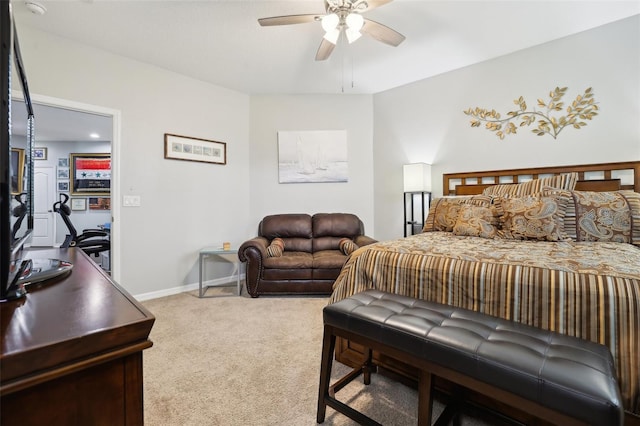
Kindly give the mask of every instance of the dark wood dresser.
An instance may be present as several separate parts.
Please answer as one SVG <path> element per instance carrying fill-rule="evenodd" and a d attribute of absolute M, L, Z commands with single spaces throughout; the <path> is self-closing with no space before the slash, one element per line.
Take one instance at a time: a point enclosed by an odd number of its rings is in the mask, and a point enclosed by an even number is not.
<path fill-rule="evenodd" d="M 81 251 L 72 248 L 33 251 L 30 256 L 34 258 L 53 258 L 70 261 L 74 265 L 71 274 L 63 278 L 38 285 L 28 286 L 28 294 L 24 299 L 0 304 L 1 353 L 0 360 L 0 422 L 3 426 L 20 425 L 143 425 L 143 384 L 142 351 L 153 345 L 148 337 L 155 319 L 153 315 L 117 284 Z"/>

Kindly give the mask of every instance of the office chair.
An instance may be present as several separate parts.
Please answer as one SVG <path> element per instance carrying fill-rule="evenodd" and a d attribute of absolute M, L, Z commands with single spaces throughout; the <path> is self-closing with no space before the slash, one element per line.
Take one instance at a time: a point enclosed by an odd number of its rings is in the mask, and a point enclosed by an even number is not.
<path fill-rule="evenodd" d="M 78 235 L 77 231 L 70 219 L 71 210 L 67 203 L 70 197 L 66 194 L 61 192 L 60 200 L 53 204 L 53 210 L 61 216 L 70 233 L 66 235 L 65 240 L 60 248 L 75 247 L 79 248 L 89 255 L 94 254 L 97 258 L 99 253 L 110 250 L 109 232 L 99 229 L 87 229 L 83 230 L 82 234 Z"/>

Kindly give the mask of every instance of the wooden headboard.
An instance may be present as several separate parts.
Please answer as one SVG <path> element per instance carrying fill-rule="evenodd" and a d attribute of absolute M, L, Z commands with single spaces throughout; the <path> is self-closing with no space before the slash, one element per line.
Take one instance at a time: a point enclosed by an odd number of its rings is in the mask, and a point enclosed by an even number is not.
<path fill-rule="evenodd" d="M 575 190 L 610 191 L 608 190 L 626 189 L 640 192 L 640 161 L 632 161 L 628 162 L 607 163 L 584 165 L 543 167 L 475 172 L 449 173 L 443 175 L 443 195 L 467 195 L 480 194 L 485 187 L 495 184 L 517 183 L 539 178 L 571 172 L 578 172 L 578 183 Z"/>

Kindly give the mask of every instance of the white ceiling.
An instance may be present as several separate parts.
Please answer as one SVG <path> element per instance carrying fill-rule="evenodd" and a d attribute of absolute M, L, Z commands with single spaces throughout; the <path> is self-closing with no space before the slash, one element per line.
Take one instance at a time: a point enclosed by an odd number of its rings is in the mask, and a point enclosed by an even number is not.
<path fill-rule="evenodd" d="M 458 1 L 397 0 L 365 13 L 365 17 L 390 26 L 407 37 L 399 47 L 391 47 L 365 36 L 351 45 L 339 45 L 329 60 L 321 62 L 313 61 L 323 33 L 320 22 L 274 27 L 260 27 L 256 19 L 263 17 L 324 12 L 323 0 L 210 0 L 206 1 L 102 0 L 29 0 L 40 2 L 48 11 L 42 16 L 27 11 L 23 0 L 13 0 L 18 29 L 25 25 L 247 94 L 375 93 L 530 47 L 640 13 L 640 1 L 544 1 L 540 0 Z"/>
<path fill-rule="evenodd" d="M 85 142 L 112 141 L 113 126 L 111 117 L 66 109 L 34 103 L 33 105 L 35 118 L 34 131 L 36 143 L 47 142 Z M 26 136 L 27 130 L 27 112 L 24 102 L 13 99 L 11 108 L 12 134 Z M 94 139 L 90 134 L 98 134 Z"/>
<path fill-rule="evenodd" d="M 397 0 L 368 12 L 363 16 L 389 26 L 407 37 L 399 47 L 391 47 L 365 36 L 351 45 L 339 45 L 327 61 L 316 62 L 314 58 L 323 33 L 320 22 L 276 27 L 260 27 L 257 18 L 293 14 L 324 13 L 324 0 L 210 0 L 206 1 L 136 0 L 29 0 L 41 3 L 47 10 L 44 15 L 32 14 L 21 0 L 12 0 L 17 27 L 28 26 L 214 84 L 249 94 L 370 94 L 386 90 L 543 43 L 640 13 L 640 1 L 547 1 L 535 0 L 465 1 Z M 89 133 L 98 132 L 102 141 L 111 139 L 111 119 L 100 116 L 36 105 L 36 141 L 90 141 Z M 19 134 L 24 121 L 16 116 L 14 131 Z"/>

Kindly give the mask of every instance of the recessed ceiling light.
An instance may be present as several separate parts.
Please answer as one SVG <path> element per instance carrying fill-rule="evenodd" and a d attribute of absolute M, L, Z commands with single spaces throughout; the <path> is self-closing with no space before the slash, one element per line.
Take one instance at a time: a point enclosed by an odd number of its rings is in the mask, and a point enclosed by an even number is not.
<path fill-rule="evenodd" d="M 96 133 L 91 133 L 89 136 L 92 138 L 96 139 L 100 137 L 100 135 Z"/>

